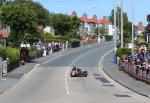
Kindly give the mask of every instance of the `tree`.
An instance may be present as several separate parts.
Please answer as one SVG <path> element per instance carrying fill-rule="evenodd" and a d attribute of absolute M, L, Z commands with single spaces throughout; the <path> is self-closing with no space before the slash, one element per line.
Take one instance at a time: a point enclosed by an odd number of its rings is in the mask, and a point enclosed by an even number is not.
<path fill-rule="evenodd" d="M 80 24 L 80 22 L 79 17 L 78 19 L 75 15 L 75 17 L 71 17 L 65 14 L 58 14 L 52 13 L 51 12 L 50 17 L 51 26 L 54 27 L 55 31 L 55 34 L 58 35 L 63 36 L 67 36 L 71 38 L 77 37 L 77 32 L 79 28 Z"/>
<path fill-rule="evenodd" d="M 28 5 L 30 5 L 30 6 L 33 10 L 35 12 L 38 24 L 38 25 L 47 26 L 45 25 L 50 25 L 49 12 L 48 10 L 43 7 L 40 3 L 35 2 L 31 0 L 15 0 L 14 2 L 15 4 L 24 3 Z"/>
<path fill-rule="evenodd" d="M 62 14 L 57 14 L 51 13 L 50 16 L 51 24 L 54 28 L 55 30 L 55 34 L 58 35 L 65 36 L 65 34 L 67 34 L 69 32 L 71 23 L 70 20 L 71 20 L 68 15 Z"/>
<path fill-rule="evenodd" d="M 76 17 L 72 17 L 70 23 L 71 21 L 71 24 L 69 32 L 67 35 L 68 37 L 73 38 L 78 38 L 77 32 L 78 32 L 80 24 L 80 19 L 79 18 L 75 16 Z M 72 35 L 69 35 L 70 34 Z"/>
<path fill-rule="evenodd" d="M 104 25 L 102 25 L 100 32 L 100 34 L 106 34 L 107 33 L 106 26 Z"/>
<path fill-rule="evenodd" d="M 9 36 L 12 36 L 12 41 L 15 42 L 19 43 L 24 40 L 24 36 L 27 34 L 31 34 L 36 31 L 37 27 L 37 22 L 36 15 L 33 10 L 29 5 L 23 3 L 15 4 L 15 3 L 13 4 L 3 5 L 1 9 L 2 9 L 2 13 L 0 18 L 3 25 L 9 25 L 11 29 L 11 34 L 13 34 Z"/>
<path fill-rule="evenodd" d="M 7 2 L 7 0 L 0 0 L 0 6 Z"/>
<path fill-rule="evenodd" d="M 124 42 L 127 43 L 131 41 L 131 38 L 132 34 L 131 36 L 132 32 L 132 24 L 133 23 L 129 22 L 128 17 L 126 12 L 123 12 L 123 25 L 124 33 L 123 31 Z M 118 28 L 118 25 L 121 26 L 121 21 L 120 23 L 121 19 L 120 21 L 121 15 L 120 16 L 121 12 L 121 8 L 119 7 L 117 7 L 116 14 L 116 25 Z M 114 9 L 113 11 L 112 9 L 111 14 L 108 18 L 113 24 L 114 22 Z M 119 22 L 118 20 L 119 18 Z"/>
<path fill-rule="evenodd" d="M 45 27 L 46 25 L 50 25 L 50 21 L 49 14 L 48 10 L 44 8 L 43 7 L 41 4 L 34 2 L 29 2 L 29 3 L 36 14 L 36 18 L 37 18 L 38 25 L 41 25 Z"/>
<path fill-rule="evenodd" d="M 41 4 L 34 2 L 31 0 L 16 0 L 12 2 L 9 2 L 9 4 L 5 5 L 2 6 L 2 13 L 3 11 L 1 18 L 3 24 L 5 25 L 9 25 L 11 29 L 11 34 L 9 38 L 9 40 L 10 40 L 15 43 L 16 42 L 20 43 L 22 41 L 26 41 L 31 42 L 35 39 L 41 38 L 40 37 L 39 33 L 40 34 L 37 29 L 37 26 L 43 26 L 50 25 L 49 13 Z"/>

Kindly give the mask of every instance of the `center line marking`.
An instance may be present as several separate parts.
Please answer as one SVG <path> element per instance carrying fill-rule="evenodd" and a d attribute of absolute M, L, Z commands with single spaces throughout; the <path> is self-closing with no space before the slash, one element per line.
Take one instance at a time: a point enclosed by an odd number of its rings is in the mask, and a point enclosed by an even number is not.
<path fill-rule="evenodd" d="M 69 66 L 66 71 L 65 78 L 65 82 L 67 95 L 69 95 L 69 91 L 68 82 L 67 76 L 69 68 Z"/>

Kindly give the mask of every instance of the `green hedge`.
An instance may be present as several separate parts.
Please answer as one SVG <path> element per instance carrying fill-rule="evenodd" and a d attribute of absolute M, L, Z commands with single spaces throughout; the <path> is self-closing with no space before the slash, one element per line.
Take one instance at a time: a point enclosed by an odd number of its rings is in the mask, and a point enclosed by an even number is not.
<path fill-rule="evenodd" d="M 69 41 L 69 38 L 66 36 L 51 36 L 51 37 L 46 39 L 46 42 L 53 42 L 51 41 L 60 42 L 64 42 Z"/>
<path fill-rule="evenodd" d="M 0 47 L 0 56 L 5 60 L 7 58 L 9 58 L 9 62 L 12 63 L 13 63 L 17 62 L 20 57 L 20 54 L 19 49 L 8 47 Z"/>
<path fill-rule="evenodd" d="M 131 49 L 129 48 L 118 48 L 117 51 L 117 57 L 120 57 L 124 54 L 131 55 Z"/>
<path fill-rule="evenodd" d="M 101 35 L 104 36 L 106 41 L 112 41 L 113 40 L 113 36 L 111 35 Z"/>
<path fill-rule="evenodd" d="M 69 43 L 70 43 L 72 48 L 77 47 L 81 46 L 80 45 L 80 40 L 75 38 L 70 38 Z"/>

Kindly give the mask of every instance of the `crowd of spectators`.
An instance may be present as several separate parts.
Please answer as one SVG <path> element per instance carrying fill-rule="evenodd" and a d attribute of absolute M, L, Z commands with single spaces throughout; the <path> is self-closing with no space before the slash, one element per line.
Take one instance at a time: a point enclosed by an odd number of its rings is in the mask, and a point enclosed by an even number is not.
<path fill-rule="evenodd" d="M 138 76 L 143 78 L 150 79 L 150 74 L 149 76 L 150 72 L 149 74 L 150 70 L 150 49 L 149 51 L 145 45 L 141 45 L 136 51 L 135 50 L 133 56 L 123 55 L 120 61 L 120 66 L 121 68 L 119 69 L 126 71 L 127 71 L 133 74 L 134 75 Z"/>
<path fill-rule="evenodd" d="M 62 50 L 62 51 L 68 48 L 68 41 L 64 42 L 66 43 L 60 42 L 52 42 L 46 43 L 39 41 L 34 43 L 33 44 L 33 45 L 35 48 L 37 52 L 36 53 L 37 57 L 40 57 L 48 55 L 48 54 Z M 21 46 L 20 51 L 20 62 L 23 66 L 25 63 L 26 62 L 30 61 L 29 58 L 30 60 L 29 53 L 29 49 L 32 47 L 28 46 L 28 48 L 25 44 L 24 46 Z"/>

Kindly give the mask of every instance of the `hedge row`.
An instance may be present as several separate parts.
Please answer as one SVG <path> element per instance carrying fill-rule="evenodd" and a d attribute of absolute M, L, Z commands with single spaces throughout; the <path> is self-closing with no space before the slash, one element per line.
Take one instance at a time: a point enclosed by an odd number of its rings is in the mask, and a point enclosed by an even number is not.
<path fill-rule="evenodd" d="M 70 43 L 72 48 L 79 47 L 80 45 L 80 40 L 79 39 L 71 38 L 70 37 L 69 43 Z"/>
<path fill-rule="evenodd" d="M 45 39 L 43 39 L 47 42 L 52 42 L 53 41 L 58 42 L 62 42 L 69 41 L 69 37 L 65 36 L 53 36 L 48 33 L 45 34 Z"/>
<path fill-rule="evenodd" d="M 13 63 L 17 62 L 20 57 L 20 54 L 19 49 L 8 47 L 0 47 L 0 55 L 3 59 L 4 60 L 7 58 L 9 58 L 9 63 Z"/>
<path fill-rule="evenodd" d="M 106 41 L 112 41 L 113 40 L 113 36 L 111 35 L 102 35 L 100 36 L 104 36 Z"/>
<path fill-rule="evenodd" d="M 117 51 L 117 57 L 120 57 L 125 54 L 127 55 L 131 55 L 131 49 L 129 48 L 118 48 Z"/>

